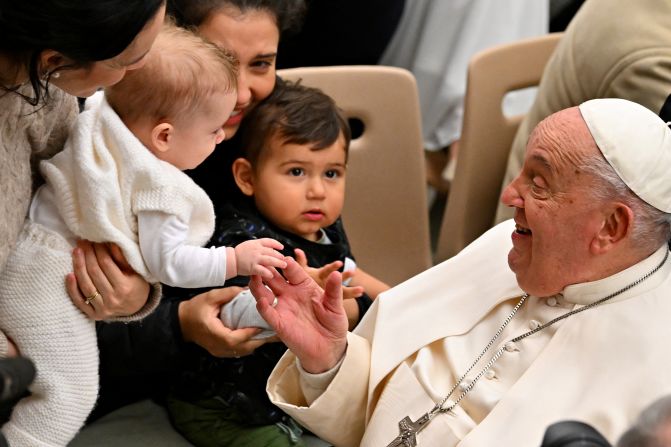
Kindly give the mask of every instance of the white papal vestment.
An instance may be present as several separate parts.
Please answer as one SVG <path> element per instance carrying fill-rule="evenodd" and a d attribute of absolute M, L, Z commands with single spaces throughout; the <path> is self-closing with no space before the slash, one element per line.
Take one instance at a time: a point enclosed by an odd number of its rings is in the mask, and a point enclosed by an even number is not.
<path fill-rule="evenodd" d="M 497 348 L 508 343 L 505 353 L 452 413 L 438 415 L 417 437 L 418 446 L 539 446 L 547 425 L 565 418 L 591 423 L 613 442 L 634 420 L 642 408 L 658 397 L 671 391 L 671 358 L 667 342 L 671 337 L 671 259 L 647 280 L 598 307 L 574 315 L 515 344 L 508 340 L 570 310 L 595 301 L 630 284 L 658 266 L 667 252 L 666 244 L 647 259 L 611 277 L 593 282 L 568 286 L 560 295 L 542 298 L 530 296 L 481 363 L 466 377 L 472 379 Z M 268 381 L 268 391 L 272 401 L 319 436 L 339 446 L 383 447 L 399 434 L 398 422 L 408 414 L 414 421 L 441 400 L 458 378 L 465 372 L 502 323 L 522 293 L 507 263 L 514 223 L 509 220 L 492 229 L 458 255 L 380 295 L 355 332 L 348 335 L 348 348 L 343 362 L 331 383 L 308 407 L 301 385 L 294 355 L 288 352 L 279 362 Z"/>

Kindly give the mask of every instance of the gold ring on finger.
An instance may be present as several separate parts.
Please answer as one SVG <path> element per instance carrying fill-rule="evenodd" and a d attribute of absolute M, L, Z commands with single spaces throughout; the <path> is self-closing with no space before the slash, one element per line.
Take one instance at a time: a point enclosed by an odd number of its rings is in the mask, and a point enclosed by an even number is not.
<path fill-rule="evenodd" d="M 102 300 L 102 297 L 99 291 L 97 289 L 93 294 L 87 297 L 86 296 L 85 304 L 89 305 L 93 305 L 90 303 L 97 298 L 99 298 L 99 296 Z"/>

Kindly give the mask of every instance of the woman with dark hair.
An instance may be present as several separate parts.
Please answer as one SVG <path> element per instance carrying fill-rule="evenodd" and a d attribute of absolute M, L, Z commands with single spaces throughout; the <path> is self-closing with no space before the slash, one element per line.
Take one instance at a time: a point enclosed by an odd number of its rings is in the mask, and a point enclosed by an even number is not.
<path fill-rule="evenodd" d="M 165 12 L 165 0 L 120 0 L 90 1 L 82 0 L 66 2 L 39 0 L 24 2 L 0 0 L 0 191 L 0 271 L 5 269 L 8 256 L 14 245 L 27 213 L 32 193 L 39 180 L 36 168 L 38 162 L 60 151 L 78 110 L 75 96 L 89 96 L 99 88 L 117 83 L 126 72 L 139 67 L 159 31 Z M 145 305 L 149 294 L 149 285 L 140 277 L 129 271 L 115 249 L 101 244 L 85 244 L 73 254 L 75 273 L 68 276 L 66 282 L 72 298 L 84 309 L 85 296 L 92 296 L 96 291 L 105 297 L 105 304 L 96 310 L 87 305 L 84 313 L 93 318 L 100 319 L 133 314 Z M 26 433 L 5 432 L 11 445 L 36 445 L 37 441 Z M 17 356 L 17 348 L 0 331 L 0 357 Z M 48 443 L 65 444 L 61 439 L 48 439 Z M 44 425 L 54 416 L 45 415 Z M 46 300 L 50 291 L 44 290 Z M 75 334 L 62 334 L 69 338 Z"/>
<path fill-rule="evenodd" d="M 81 97 L 90 96 L 96 89 L 116 83 L 124 76 L 125 72 L 139 67 L 157 32 L 156 24 L 162 22 L 164 0 L 142 0 L 122 1 L 118 0 L 61 2 L 44 0 L 21 2 L 2 0 L 0 4 L 0 59 L 3 63 L 0 78 L 2 89 L 19 93 L 32 105 L 38 105 L 43 96 L 48 97 L 50 83 L 69 94 Z M 32 96 L 21 91 L 24 84 L 30 84 Z"/>
<path fill-rule="evenodd" d="M 165 0 L 122 0 L 62 2 L 39 0 L 28 2 L 0 1 L 0 185 L 3 192 L 0 205 L 0 271 L 4 269 L 6 260 L 24 220 L 37 177 L 33 170 L 41 159 L 48 158 L 60 150 L 78 110 L 75 96 L 89 96 L 98 89 L 118 82 L 128 70 L 139 68 L 162 24 L 165 12 Z M 74 253 L 75 274 L 67 278 L 68 289 L 79 306 L 92 318 L 102 319 L 135 313 L 147 300 L 149 286 L 138 276 L 113 262 L 118 251 L 100 244 L 85 244 Z M 83 294 L 92 295 L 96 290 L 105 295 L 105 304 L 96 311 L 84 304 Z M 0 339 L 0 356 L 6 355 L 11 347 Z"/>

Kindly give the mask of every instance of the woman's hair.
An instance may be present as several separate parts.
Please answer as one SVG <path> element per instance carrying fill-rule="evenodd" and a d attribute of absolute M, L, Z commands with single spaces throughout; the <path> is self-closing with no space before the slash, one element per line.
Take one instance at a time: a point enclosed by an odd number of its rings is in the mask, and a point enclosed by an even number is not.
<path fill-rule="evenodd" d="M 351 134 L 347 120 L 335 103 L 333 99 L 320 90 L 288 81 L 277 80 L 277 84 L 271 95 L 261 102 L 245 117 L 240 128 L 241 138 L 241 146 L 244 151 L 244 157 L 255 167 L 263 151 L 268 148 L 268 143 L 271 138 L 279 138 L 286 144 L 310 144 L 313 151 L 329 147 L 342 135 L 344 139 L 344 150 L 348 153 Z"/>
<path fill-rule="evenodd" d="M 168 13 L 174 17 L 178 25 L 189 28 L 198 27 L 204 22 L 215 12 L 232 7 L 237 9 L 242 13 L 252 10 L 262 10 L 271 14 L 275 19 L 279 32 L 293 31 L 300 27 L 306 10 L 305 0 L 168 0 Z"/>
<path fill-rule="evenodd" d="M 48 97 L 49 74 L 41 73 L 40 54 L 47 49 L 55 50 L 73 61 L 71 68 L 87 67 L 94 62 L 109 59 L 120 54 L 151 19 L 155 16 L 166 0 L 0 0 L 0 52 L 14 61 L 17 67 L 17 72 L 26 69 L 34 96 L 21 95 L 33 105 Z M 16 91 L 20 86 L 1 85 L 0 88 L 6 91 Z"/>
<path fill-rule="evenodd" d="M 224 50 L 206 41 L 192 32 L 167 22 L 160 32 L 147 56 L 145 65 L 141 68 L 130 72 L 118 83 L 105 89 L 105 94 L 110 105 L 125 122 L 133 121 L 141 117 L 176 120 L 182 117 L 187 117 L 205 104 L 209 97 L 218 92 L 234 92 L 236 87 L 237 65 L 236 59 Z"/>

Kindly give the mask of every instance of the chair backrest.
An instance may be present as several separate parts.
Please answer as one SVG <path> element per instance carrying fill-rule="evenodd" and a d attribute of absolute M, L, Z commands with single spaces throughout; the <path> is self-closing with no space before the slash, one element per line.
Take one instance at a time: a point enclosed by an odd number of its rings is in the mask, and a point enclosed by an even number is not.
<path fill-rule="evenodd" d="M 523 116 L 508 117 L 503 114 L 502 100 L 507 92 L 538 85 L 545 66 L 559 40 L 561 33 L 555 33 L 490 48 L 474 55 L 469 64 L 465 99 L 463 124 L 455 175 L 450 191 L 439 233 L 435 257 L 437 263 L 454 255 L 486 231 L 493 225 L 508 157 L 514 136 Z"/>
<path fill-rule="evenodd" d="M 392 286 L 430 267 L 431 262 L 421 127 L 417 89 L 413 75 L 405 69 L 380 66 L 331 66 L 284 69 L 277 72 L 280 77 L 294 81 L 300 79 L 303 85 L 319 88 L 333 98 L 348 118 L 360 120 L 363 125 L 363 134 L 353 140 L 350 147 L 347 178 L 346 198 L 343 219 L 352 250 L 361 268 Z"/>

